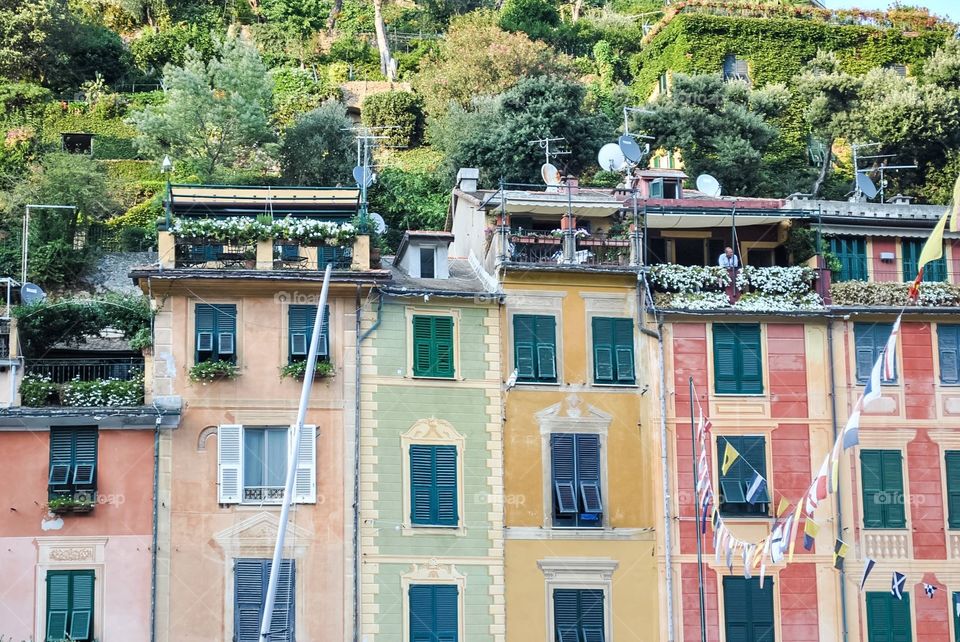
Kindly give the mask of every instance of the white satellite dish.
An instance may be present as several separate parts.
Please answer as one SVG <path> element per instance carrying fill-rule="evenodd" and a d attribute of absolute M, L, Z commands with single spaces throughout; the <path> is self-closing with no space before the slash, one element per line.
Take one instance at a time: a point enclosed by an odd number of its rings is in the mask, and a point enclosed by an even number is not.
<path fill-rule="evenodd" d="M 721 187 L 716 178 L 708 174 L 702 174 L 697 177 L 696 182 L 697 190 L 707 195 L 715 197 L 720 196 L 721 192 Z"/>
<path fill-rule="evenodd" d="M 558 169 L 552 163 L 543 163 L 541 170 L 541 175 L 546 185 L 551 186 L 556 186 L 561 184 L 561 175 Z"/>
<path fill-rule="evenodd" d="M 877 195 L 878 191 L 872 180 L 864 173 L 858 172 L 856 175 L 856 183 L 859 190 L 868 198 L 873 198 Z"/>
<path fill-rule="evenodd" d="M 598 157 L 598 162 L 602 170 L 616 172 L 620 171 L 626 166 L 626 158 L 619 145 L 615 143 L 608 143 L 599 150 Z"/>
<path fill-rule="evenodd" d="M 46 298 L 46 295 L 42 288 L 30 282 L 26 282 L 21 285 L 20 294 L 21 302 L 26 305 L 41 302 Z"/>
<path fill-rule="evenodd" d="M 626 159 L 628 161 L 633 164 L 638 164 L 642 158 L 644 152 L 638 144 L 634 136 L 627 134 L 619 136 L 618 143 L 619 147 Z"/>
<path fill-rule="evenodd" d="M 368 167 L 358 166 L 352 170 L 353 177 L 358 186 L 367 187 L 373 182 L 374 178 L 373 172 Z"/>
<path fill-rule="evenodd" d="M 381 215 L 377 213 L 371 213 L 370 218 L 374 225 L 374 228 L 379 235 L 385 232 L 387 228 L 385 221 Z"/>

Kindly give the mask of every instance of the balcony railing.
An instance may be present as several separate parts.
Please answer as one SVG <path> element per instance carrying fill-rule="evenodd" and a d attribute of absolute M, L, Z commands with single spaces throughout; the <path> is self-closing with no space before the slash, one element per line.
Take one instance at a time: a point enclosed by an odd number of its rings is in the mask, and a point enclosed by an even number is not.
<path fill-rule="evenodd" d="M 564 250 L 564 237 L 560 235 L 509 234 L 507 246 L 508 261 L 522 263 L 584 265 L 610 267 L 621 266 L 626 267 L 631 265 L 631 241 L 625 238 L 610 238 L 605 235 L 597 234 L 587 236 L 579 235 L 574 236 L 573 251 L 566 257 Z"/>
<path fill-rule="evenodd" d="M 577 255 L 577 263 L 599 266 L 629 266 L 631 258 L 630 247 L 630 240 L 626 238 L 610 238 L 604 235 L 595 234 L 588 237 L 576 239 Z"/>
<path fill-rule="evenodd" d="M 25 365 L 25 376 L 33 375 L 48 378 L 54 383 L 66 383 L 74 380 L 87 381 L 110 379 L 129 381 L 144 372 L 144 359 L 140 357 L 129 358 L 101 358 L 29 359 Z"/>
<path fill-rule="evenodd" d="M 0 319 L 0 359 L 9 359 L 10 355 L 10 319 Z"/>
<path fill-rule="evenodd" d="M 510 235 L 508 249 L 509 260 L 513 262 L 528 263 L 559 263 L 563 261 L 562 242 L 561 237 L 551 236 L 520 235 Z"/>
<path fill-rule="evenodd" d="M 158 243 L 160 261 L 164 268 L 179 268 L 211 270 L 323 270 L 329 262 L 338 270 L 364 270 L 377 268 L 379 259 L 375 255 L 371 261 L 369 236 L 359 234 L 353 241 L 340 244 L 318 243 L 302 244 L 282 239 L 270 239 L 253 242 L 230 242 L 198 237 L 179 237 L 168 231 L 160 231 Z"/>

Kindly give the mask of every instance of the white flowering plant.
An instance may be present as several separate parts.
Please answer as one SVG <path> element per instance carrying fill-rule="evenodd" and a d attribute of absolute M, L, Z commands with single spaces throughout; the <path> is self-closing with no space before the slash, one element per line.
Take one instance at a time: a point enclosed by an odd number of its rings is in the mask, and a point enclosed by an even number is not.
<path fill-rule="evenodd" d="M 715 266 L 687 266 L 675 264 L 657 264 L 649 267 L 649 274 L 654 289 L 663 292 L 691 293 L 704 291 L 719 292 L 726 288 L 731 282 L 728 270 Z"/>
<path fill-rule="evenodd" d="M 112 378 L 87 381 L 83 381 L 77 378 L 62 385 L 60 393 L 62 405 L 72 407 L 114 407 L 142 405 L 143 401 L 144 380 L 142 373 L 135 373 L 129 380 L 124 380 Z"/>
<path fill-rule="evenodd" d="M 270 221 L 249 217 L 175 219 L 170 231 L 178 238 L 201 240 L 211 242 L 250 244 L 271 239 L 291 241 L 307 246 L 322 245 L 339 246 L 352 245 L 357 235 L 357 228 L 350 222 L 340 223 L 299 218 L 287 217 L 282 219 Z"/>
<path fill-rule="evenodd" d="M 797 266 L 783 267 L 779 266 L 765 267 L 752 266 L 748 265 L 739 270 L 736 281 L 738 290 L 742 292 L 759 291 L 769 295 L 801 295 L 810 291 L 817 276 L 815 269 L 804 266 Z"/>
<path fill-rule="evenodd" d="M 573 230 L 573 234 L 574 238 L 586 238 L 590 236 L 590 233 L 586 229 L 578 228 Z M 561 229 L 555 229 L 551 232 L 551 236 L 560 238 L 564 236 L 565 230 Z"/>
<path fill-rule="evenodd" d="M 45 406 L 56 405 L 59 393 L 59 385 L 53 382 L 50 376 L 34 374 L 30 374 L 22 378 L 19 390 L 21 397 L 21 404 L 25 407 L 41 407 Z"/>
<path fill-rule="evenodd" d="M 833 304 L 839 306 L 875 306 L 898 307 L 906 305 L 908 301 L 909 284 L 897 282 L 844 281 L 831 284 L 830 292 Z M 932 307 L 960 307 L 960 287 L 944 282 L 921 282 L 916 305 Z"/>
<path fill-rule="evenodd" d="M 202 383 L 203 385 L 221 379 L 234 379 L 239 376 L 240 372 L 239 367 L 235 364 L 229 361 L 223 360 L 216 360 L 212 361 L 205 361 L 197 363 L 190 368 L 188 375 L 191 381 Z"/>

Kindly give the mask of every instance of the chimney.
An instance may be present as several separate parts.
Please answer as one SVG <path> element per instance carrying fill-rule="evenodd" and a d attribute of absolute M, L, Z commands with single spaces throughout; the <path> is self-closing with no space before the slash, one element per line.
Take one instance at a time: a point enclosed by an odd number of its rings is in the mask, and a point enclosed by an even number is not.
<path fill-rule="evenodd" d="M 914 197 L 905 196 L 899 193 L 892 197 L 887 201 L 889 204 L 900 205 L 910 205 Z"/>
<path fill-rule="evenodd" d="M 461 191 L 468 192 L 476 192 L 478 188 L 479 169 L 475 168 L 461 168 L 458 172 L 456 178 L 456 185 Z"/>

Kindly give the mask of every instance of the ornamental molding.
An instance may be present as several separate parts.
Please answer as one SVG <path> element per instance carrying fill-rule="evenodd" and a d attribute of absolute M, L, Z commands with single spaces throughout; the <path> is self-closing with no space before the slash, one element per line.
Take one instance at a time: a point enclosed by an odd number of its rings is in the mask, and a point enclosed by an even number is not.
<path fill-rule="evenodd" d="M 543 573 L 546 579 L 571 580 L 610 581 L 613 574 L 619 566 L 619 561 L 608 558 L 599 558 L 585 557 L 583 558 L 550 558 L 538 561 L 537 564 Z"/>
<path fill-rule="evenodd" d="M 103 537 L 57 537 L 39 537 L 35 539 L 38 555 L 38 563 L 42 566 L 73 565 L 80 562 L 87 564 L 103 564 L 105 557 L 105 549 L 109 538 Z"/>
<path fill-rule="evenodd" d="M 460 433 L 447 421 L 433 417 L 426 419 L 416 421 L 407 432 L 401 435 L 401 439 L 408 442 L 427 443 L 439 443 L 448 444 L 452 442 L 462 446 L 465 440 L 464 436 Z"/>
<path fill-rule="evenodd" d="M 402 579 L 407 582 L 414 583 L 434 581 L 449 582 L 455 582 L 459 583 L 465 581 L 465 575 L 460 572 L 453 563 L 441 562 L 436 558 L 432 558 L 425 563 L 411 565 L 410 570 L 403 575 Z"/>
<path fill-rule="evenodd" d="M 262 511 L 230 527 L 214 534 L 213 539 L 229 557 L 258 554 L 264 550 L 272 551 L 275 546 L 280 517 L 270 512 Z M 285 543 L 285 549 L 293 551 L 295 557 L 300 557 L 313 540 L 313 536 L 308 530 L 288 521 Z"/>
<path fill-rule="evenodd" d="M 534 414 L 540 426 L 541 435 L 557 432 L 578 432 L 585 433 L 606 434 L 612 421 L 612 415 L 604 412 L 589 404 L 584 405 L 578 395 L 570 394 L 562 401 L 547 407 Z"/>

